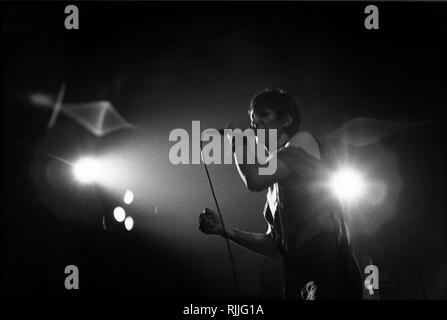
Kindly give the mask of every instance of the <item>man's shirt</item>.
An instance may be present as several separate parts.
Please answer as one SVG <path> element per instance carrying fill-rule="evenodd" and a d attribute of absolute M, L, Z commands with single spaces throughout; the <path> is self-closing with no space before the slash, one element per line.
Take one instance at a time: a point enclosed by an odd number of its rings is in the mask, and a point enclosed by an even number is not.
<path fill-rule="evenodd" d="M 307 132 L 302 131 L 295 134 L 284 147 L 278 150 L 276 154 L 278 158 L 285 163 L 292 173 L 284 180 L 276 183 L 268 188 L 267 199 L 264 215 L 269 227 L 267 233 L 271 232 L 282 254 L 286 251 L 295 250 L 317 235 L 324 233 L 340 233 L 340 226 L 335 214 L 339 209 L 338 205 L 331 196 L 327 186 L 328 174 L 328 167 L 320 160 L 323 154 L 316 139 Z"/>

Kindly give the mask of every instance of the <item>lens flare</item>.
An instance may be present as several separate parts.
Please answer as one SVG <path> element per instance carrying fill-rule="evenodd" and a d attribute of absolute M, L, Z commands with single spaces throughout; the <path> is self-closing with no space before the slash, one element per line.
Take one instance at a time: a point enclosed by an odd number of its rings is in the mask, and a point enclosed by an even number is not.
<path fill-rule="evenodd" d="M 124 204 L 125 202 L 128 206 L 129 205 L 133 202 L 134 198 L 134 195 L 132 191 L 131 190 L 127 190 L 124 195 L 124 200 L 123 198 Z"/>
<path fill-rule="evenodd" d="M 365 187 L 365 183 L 362 176 L 355 169 L 349 168 L 342 168 L 333 174 L 330 185 L 332 190 L 341 201 L 346 202 L 352 202 L 358 200 L 364 193 Z"/>
<path fill-rule="evenodd" d="M 113 215 L 114 213 L 114 218 L 119 222 L 121 222 L 125 220 L 126 215 L 125 210 L 121 207 L 116 207 L 114 210 Z"/>
<path fill-rule="evenodd" d="M 82 183 L 92 183 L 98 180 L 98 179 L 102 174 L 103 169 L 101 163 L 97 160 L 91 157 L 87 157 L 81 159 L 74 164 L 74 170 L 73 172 L 75 177 Z"/>
<path fill-rule="evenodd" d="M 130 231 L 133 229 L 134 223 L 133 218 L 129 216 L 125 219 L 124 223 L 127 230 Z"/>

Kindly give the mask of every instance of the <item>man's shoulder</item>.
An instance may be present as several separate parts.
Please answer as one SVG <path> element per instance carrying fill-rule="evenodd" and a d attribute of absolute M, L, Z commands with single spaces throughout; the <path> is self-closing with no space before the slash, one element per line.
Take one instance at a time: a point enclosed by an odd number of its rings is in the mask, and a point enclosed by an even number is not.
<path fill-rule="evenodd" d="M 318 143 L 314 136 L 310 133 L 306 131 L 300 131 L 292 137 L 286 147 L 287 148 L 294 147 L 303 149 L 306 152 L 312 156 L 318 159 L 322 159 L 320 157 L 320 151 L 318 145 Z"/>

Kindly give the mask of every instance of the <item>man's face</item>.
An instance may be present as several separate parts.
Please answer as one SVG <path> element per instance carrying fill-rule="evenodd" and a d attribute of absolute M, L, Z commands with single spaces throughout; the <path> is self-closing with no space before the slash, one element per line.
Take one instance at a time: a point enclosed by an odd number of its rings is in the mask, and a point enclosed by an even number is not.
<path fill-rule="evenodd" d="M 274 129 L 277 133 L 277 139 L 281 136 L 284 130 L 281 119 L 277 115 L 273 110 L 267 108 L 263 110 L 262 114 L 256 113 L 252 108 L 249 112 L 250 119 L 252 128 L 256 130 L 257 129 L 265 129 L 265 144 L 268 144 L 269 138 L 269 130 Z"/>

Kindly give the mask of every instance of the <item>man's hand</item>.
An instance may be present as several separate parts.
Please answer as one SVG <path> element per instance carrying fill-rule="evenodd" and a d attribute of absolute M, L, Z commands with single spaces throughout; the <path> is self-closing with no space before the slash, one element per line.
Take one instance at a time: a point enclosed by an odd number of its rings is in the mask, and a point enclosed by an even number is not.
<path fill-rule="evenodd" d="M 237 126 L 230 121 L 228 122 L 227 123 L 226 127 L 224 130 L 224 136 L 232 147 L 232 152 L 234 153 L 236 145 L 235 144 L 235 139 L 236 136 L 239 129 L 242 134 L 248 129 L 253 130 L 251 127 L 244 126 L 241 121 L 240 126 Z M 256 131 L 253 131 L 254 135 L 255 140 L 256 138 Z M 244 138 L 243 143 L 246 143 L 246 140 Z M 229 134 L 225 133 L 227 132 L 231 132 Z M 236 131 L 236 132 L 233 131 L 237 130 Z"/>
<path fill-rule="evenodd" d="M 225 232 L 220 218 L 217 213 L 210 209 L 206 208 L 205 208 L 202 214 L 199 215 L 199 230 L 206 234 L 214 234 L 221 235 L 223 236 Z"/>

